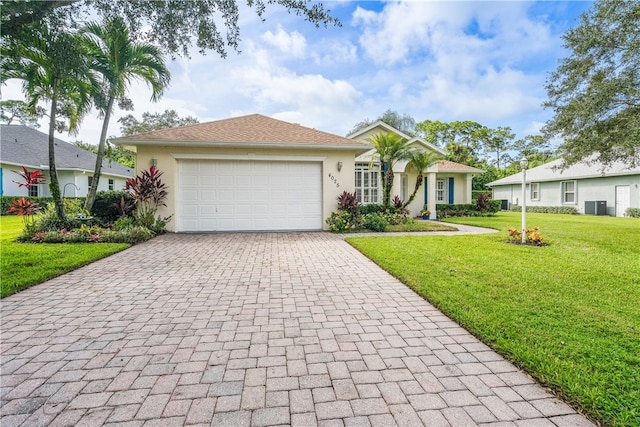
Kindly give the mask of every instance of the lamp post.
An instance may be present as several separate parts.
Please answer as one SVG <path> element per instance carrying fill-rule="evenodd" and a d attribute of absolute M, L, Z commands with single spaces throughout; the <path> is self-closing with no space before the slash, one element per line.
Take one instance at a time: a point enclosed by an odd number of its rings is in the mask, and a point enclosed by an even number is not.
<path fill-rule="evenodd" d="M 526 171 L 528 164 L 528 160 L 524 157 L 520 160 L 520 164 L 523 173 L 522 178 L 522 238 L 521 243 L 525 244 L 527 240 L 526 227 Z"/>

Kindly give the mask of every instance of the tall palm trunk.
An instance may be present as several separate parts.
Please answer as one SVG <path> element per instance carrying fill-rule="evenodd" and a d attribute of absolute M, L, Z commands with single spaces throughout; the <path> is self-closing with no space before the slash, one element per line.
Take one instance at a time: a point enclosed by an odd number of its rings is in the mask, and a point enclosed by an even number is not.
<path fill-rule="evenodd" d="M 54 90 L 51 99 L 51 103 L 48 140 L 49 158 L 49 164 L 50 180 L 49 189 L 55 205 L 57 215 L 60 220 L 64 221 L 66 217 L 58 179 L 55 158 L 55 123 L 57 112 L 57 97 Z"/>
<path fill-rule="evenodd" d="M 386 184 L 383 189 L 384 193 L 383 198 L 383 204 L 386 210 L 391 207 L 391 192 L 393 187 L 394 175 L 393 171 L 390 167 L 386 174 L 386 178 L 385 180 Z"/>
<path fill-rule="evenodd" d="M 418 191 L 422 185 L 424 178 L 423 174 L 421 172 L 417 175 L 415 187 L 413 192 L 408 199 L 402 206 L 401 209 L 406 209 L 409 204 L 414 200 L 416 196 Z"/>
<path fill-rule="evenodd" d="M 107 133 L 112 109 L 115 98 L 113 95 L 110 95 L 104 118 L 101 132 L 93 178 L 92 181 L 92 185 L 87 196 L 84 207 L 85 210 L 90 211 L 94 203 L 101 175 L 102 161 L 103 163 L 106 141 Z"/>

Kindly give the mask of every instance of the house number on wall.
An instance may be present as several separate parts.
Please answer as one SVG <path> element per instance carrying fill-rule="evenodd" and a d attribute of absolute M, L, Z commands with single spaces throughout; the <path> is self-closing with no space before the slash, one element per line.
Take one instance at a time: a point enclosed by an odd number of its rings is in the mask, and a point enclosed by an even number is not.
<path fill-rule="evenodd" d="M 328 174 L 328 175 L 330 179 L 336 186 L 338 189 L 340 186 L 340 184 L 338 182 L 336 177 L 331 173 Z"/>

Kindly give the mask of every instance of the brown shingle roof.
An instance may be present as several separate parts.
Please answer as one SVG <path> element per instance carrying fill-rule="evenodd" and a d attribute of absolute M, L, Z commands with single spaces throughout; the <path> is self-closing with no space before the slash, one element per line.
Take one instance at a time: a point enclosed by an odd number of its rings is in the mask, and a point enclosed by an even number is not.
<path fill-rule="evenodd" d="M 477 168 L 462 164 L 446 160 L 440 160 L 438 163 L 438 171 L 443 172 L 447 171 L 454 172 L 452 171 L 459 172 L 474 172 L 481 173 L 485 171 Z"/>
<path fill-rule="evenodd" d="M 258 114 L 249 115 L 168 129 L 159 130 L 115 139 L 114 142 L 121 144 L 154 143 L 179 142 L 181 146 L 189 143 L 210 144 L 247 144 L 284 145 L 339 146 L 367 149 L 367 144 L 356 141 L 340 136 L 295 124 L 275 119 Z"/>

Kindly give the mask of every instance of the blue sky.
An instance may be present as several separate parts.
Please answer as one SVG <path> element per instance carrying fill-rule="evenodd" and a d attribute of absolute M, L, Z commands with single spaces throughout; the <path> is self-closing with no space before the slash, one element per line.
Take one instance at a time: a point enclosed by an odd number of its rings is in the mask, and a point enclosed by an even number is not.
<path fill-rule="evenodd" d="M 180 58 L 169 62 L 172 78 L 171 86 L 159 103 L 149 102 L 150 92 L 144 84 L 133 85 L 131 94 L 137 118 L 145 111 L 160 112 L 172 107 L 181 115 L 195 115 L 201 122 L 257 113 L 342 135 L 346 134 L 356 123 L 366 118 L 374 119 L 388 109 L 412 115 L 416 120 L 472 120 L 491 127 L 511 126 L 519 137 L 536 133 L 552 113 L 540 107 L 546 96 L 544 84 L 550 72 L 556 69 L 559 59 L 567 55 L 562 46 L 561 36 L 592 3 L 579 1 L 568 2 L 552 1 L 533 2 L 515 1 L 484 2 L 430 1 L 366 2 L 331 1 L 325 3 L 342 22 L 342 27 L 319 28 L 275 6 L 268 6 L 264 23 L 250 10 L 242 9 L 240 54 L 230 51 L 226 60 L 212 53 L 202 57 L 195 48 L 190 59 Z M 63 139 L 97 143 L 101 122 L 93 112 L 86 117 L 77 137 L 61 135 Z M 118 118 L 130 112 L 116 111 L 109 130 L 110 135 L 120 135 Z M 12 84 L 2 90 L 4 99 L 20 97 L 19 85 Z"/>

